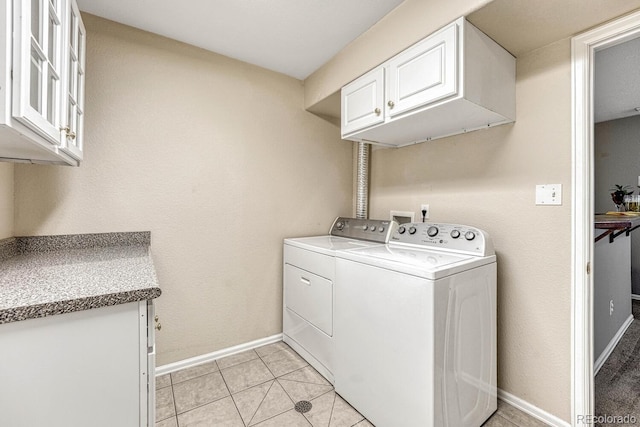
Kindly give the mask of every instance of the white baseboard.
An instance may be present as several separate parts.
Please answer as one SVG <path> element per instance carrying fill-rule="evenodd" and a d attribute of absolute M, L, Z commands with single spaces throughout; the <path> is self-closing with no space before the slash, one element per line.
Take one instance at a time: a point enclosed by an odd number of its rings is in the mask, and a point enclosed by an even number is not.
<path fill-rule="evenodd" d="M 505 390 L 498 389 L 498 398 L 514 407 L 551 426 L 556 427 L 571 427 L 571 424 L 535 406 L 528 402 L 523 400 L 516 396 L 504 391 Z"/>
<path fill-rule="evenodd" d="M 640 295 L 634 294 L 632 294 L 631 297 L 632 300 L 640 300 Z"/>
<path fill-rule="evenodd" d="M 205 363 L 238 353 L 265 345 L 274 343 L 282 340 L 282 334 L 277 334 L 272 336 L 263 338 L 242 344 L 237 345 L 206 354 L 186 359 L 156 367 L 155 375 L 158 376 L 199 365 Z"/>
<path fill-rule="evenodd" d="M 594 376 L 596 375 L 609 357 L 624 334 L 633 321 L 634 319 L 632 313 L 625 321 L 617 332 L 605 348 L 594 364 Z"/>

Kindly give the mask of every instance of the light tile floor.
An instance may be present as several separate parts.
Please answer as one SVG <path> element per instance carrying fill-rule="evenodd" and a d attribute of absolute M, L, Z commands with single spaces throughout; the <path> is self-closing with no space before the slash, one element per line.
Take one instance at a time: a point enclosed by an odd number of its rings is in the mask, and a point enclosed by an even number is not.
<path fill-rule="evenodd" d="M 303 359 L 282 341 L 162 376 L 156 378 L 156 427 L 247 427 L 251 426 L 262 427 L 373 427 L 370 423 L 335 392 L 332 386 Z M 546 425 L 510 406 L 499 401 L 498 411 L 485 423 L 484 427 L 536 427 Z M 295 411 L 294 404 L 302 400 L 311 401 L 312 409 L 304 414 Z"/>

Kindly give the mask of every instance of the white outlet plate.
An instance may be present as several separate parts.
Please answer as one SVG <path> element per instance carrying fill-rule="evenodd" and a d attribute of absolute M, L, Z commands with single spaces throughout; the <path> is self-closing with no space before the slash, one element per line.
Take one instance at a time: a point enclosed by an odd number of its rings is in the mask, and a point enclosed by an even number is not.
<path fill-rule="evenodd" d="M 415 213 L 410 211 L 397 211 L 393 210 L 391 211 L 390 212 L 390 220 L 395 220 L 399 223 L 415 222 Z"/>
<path fill-rule="evenodd" d="M 536 205 L 562 205 L 562 184 L 543 184 L 541 185 L 536 185 Z"/>

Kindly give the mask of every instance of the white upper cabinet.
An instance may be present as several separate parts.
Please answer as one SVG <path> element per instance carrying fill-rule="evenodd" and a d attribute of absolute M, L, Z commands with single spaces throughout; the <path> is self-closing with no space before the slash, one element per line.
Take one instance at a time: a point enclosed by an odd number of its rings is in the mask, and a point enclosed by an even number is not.
<path fill-rule="evenodd" d="M 77 165 L 82 158 L 82 130 L 84 107 L 84 65 L 86 34 L 75 0 L 7 0 L 0 8 L 0 16 L 5 28 L 0 37 L 0 160 Z"/>
<path fill-rule="evenodd" d="M 60 89 L 62 70 L 61 46 L 63 9 L 61 1 L 37 0 L 24 0 L 20 3 L 21 13 L 15 20 L 14 44 L 13 91 L 13 116 L 53 144 L 58 144 L 60 139 L 59 121 L 61 113 Z"/>
<path fill-rule="evenodd" d="M 379 68 L 371 71 L 342 89 L 342 98 L 343 98 L 341 115 L 342 119 L 342 130 L 346 133 L 384 122 L 384 116 L 382 113 L 384 109 L 384 68 Z"/>
<path fill-rule="evenodd" d="M 457 33 L 455 25 L 450 25 L 443 30 L 420 42 L 388 61 L 388 87 L 386 99 L 387 116 L 393 117 L 415 108 L 455 94 L 457 90 L 456 65 L 456 59 Z"/>
<path fill-rule="evenodd" d="M 62 130 L 66 133 L 63 135 L 64 141 L 63 148 L 64 152 L 77 159 L 82 160 L 83 139 L 84 105 L 85 56 L 86 32 L 76 2 L 71 2 L 69 6 L 70 21 L 65 44 L 65 60 L 68 67 L 68 77 L 65 82 L 65 115 L 62 121 Z"/>
<path fill-rule="evenodd" d="M 515 58 L 463 18 L 459 19 L 410 47 L 346 86 L 342 90 L 342 139 L 368 142 L 390 146 L 402 146 L 497 125 L 513 122 L 515 118 Z M 376 76 L 375 89 L 384 86 L 383 98 L 377 92 L 375 98 L 370 96 L 372 76 Z M 363 95 L 353 96 L 359 91 L 364 91 Z M 375 111 L 382 111 L 381 115 L 375 115 Z"/>

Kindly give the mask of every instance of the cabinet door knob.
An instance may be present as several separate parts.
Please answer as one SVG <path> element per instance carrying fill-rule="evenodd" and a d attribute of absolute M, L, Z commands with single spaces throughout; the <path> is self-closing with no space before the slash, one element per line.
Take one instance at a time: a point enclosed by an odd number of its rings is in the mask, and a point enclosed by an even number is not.
<path fill-rule="evenodd" d="M 155 315 L 154 320 L 156 323 L 159 321 L 159 316 L 157 315 Z"/>
<path fill-rule="evenodd" d="M 381 113 L 381 112 L 380 108 L 375 108 L 374 112 L 378 117 Z"/>
<path fill-rule="evenodd" d="M 393 101 L 389 100 L 387 104 L 391 109 L 394 108 L 395 105 Z"/>
<path fill-rule="evenodd" d="M 161 323 L 157 323 L 155 327 L 156 330 L 160 331 L 162 327 Z"/>
<path fill-rule="evenodd" d="M 76 138 L 76 134 L 73 132 L 71 132 L 71 130 L 69 126 L 64 126 L 66 127 L 60 127 L 60 131 L 64 131 L 67 137 L 67 138 L 74 139 Z"/>

